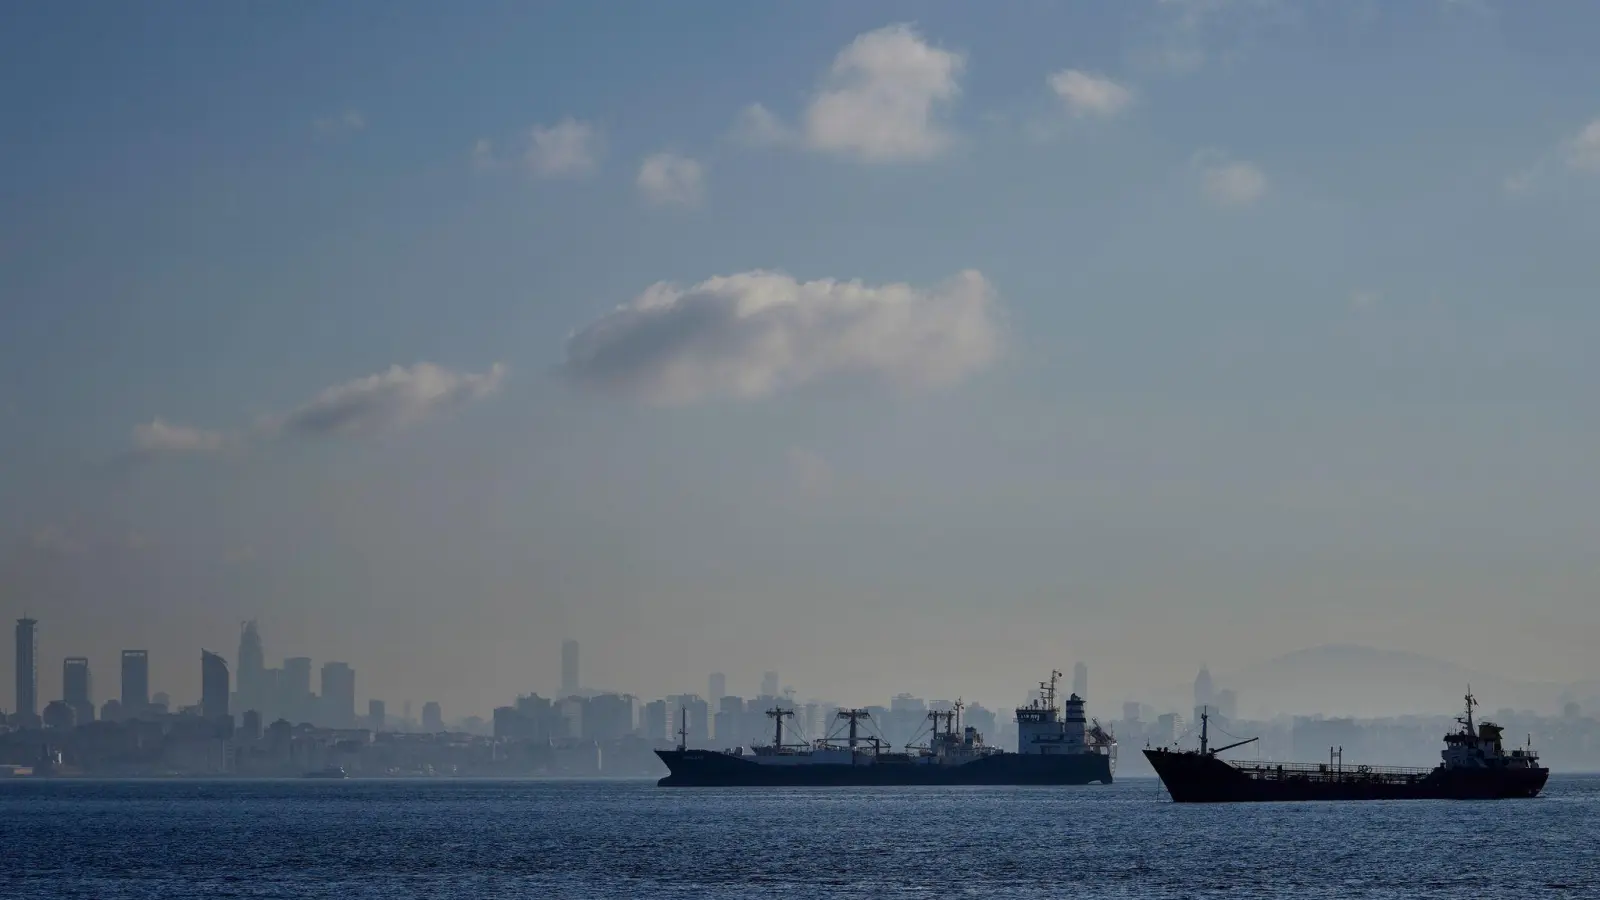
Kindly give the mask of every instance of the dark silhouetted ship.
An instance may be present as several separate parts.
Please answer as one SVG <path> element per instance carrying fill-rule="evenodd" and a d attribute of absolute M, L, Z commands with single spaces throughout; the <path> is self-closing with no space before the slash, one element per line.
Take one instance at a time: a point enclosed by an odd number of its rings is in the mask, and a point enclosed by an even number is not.
<path fill-rule="evenodd" d="M 678 748 L 656 752 L 671 772 L 657 784 L 672 787 L 756 786 L 1032 785 L 1111 784 L 1117 744 L 1111 734 L 1084 716 L 1084 700 L 1073 693 L 1058 707 L 1056 685 L 1060 672 L 1053 672 L 1049 681 L 1040 683 L 1039 699 L 1016 710 L 1019 744 L 1015 753 L 986 745 L 976 728 L 960 726 L 961 706 L 929 712 L 928 743 L 893 752 L 880 736 L 862 736 L 863 725 L 870 727 L 871 715 L 863 709 L 838 709 L 834 722 L 846 733 L 806 742 L 785 743 L 783 722 L 795 712 L 777 705 L 765 713 L 774 720 L 773 744 L 727 750 L 688 749 L 686 721 L 680 727 Z"/>
<path fill-rule="evenodd" d="M 1469 691 L 1464 716 L 1457 719 L 1460 729 L 1445 736 L 1441 763 L 1432 769 L 1344 765 L 1341 751 L 1331 750 L 1329 763 L 1297 764 L 1257 761 L 1224 761 L 1217 754 L 1257 740 L 1253 738 L 1213 749 L 1208 747 L 1208 716 L 1203 712 L 1199 751 L 1148 748 L 1143 751 L 1175 802 L 1221 802 L 1408 799 L 1501 799 L 1534 797 L 1542 790 L 1549 773 L 1530 746 L 1507 750 L 1502 746 L 1502 728 L 1487 721 L 1475 723 L 1473 713 L 1476 701 Z"/>

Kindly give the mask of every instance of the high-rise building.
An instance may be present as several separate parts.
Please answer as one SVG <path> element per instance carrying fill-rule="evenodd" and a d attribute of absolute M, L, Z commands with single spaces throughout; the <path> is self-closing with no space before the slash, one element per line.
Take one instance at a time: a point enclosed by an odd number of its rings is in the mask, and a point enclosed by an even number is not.
<path fill-rule="evenodd" d="M 423 704 L 421 715 L 421 723 L 424 733 L 439 733 L 445 731 L 440 703 L 433 701 L 428 701 Z"/>
<path fill-rule="evenodd" d="M 123 650 L 121 654 L 121 699 L 122 715 L 129 718 L 136 718 L 150 706 L 148 655 L 147 650 Z"/>
<path fill-rule="evenodd" d="M 778 673 L 774 671 L 768 671 L 763 673 L 761 684 L 761 696 L 766 697 L 775 697 L 779 695 L 779 680 Z"/>
<path fill-rule="evenodd" d="M 74 710 L 76 723 L 81 725 L 93 721 L 95 717 L 95 708 L 92 698 L 92 681 L 88 659 L 84 657 L 68 657 L 63 660 L 63 701 Z"/>
<path fill-rule="evenodd" d="M 726 694 L 726 678 L 723 672 L 715 672 L 710 675 L 708 681 L 708 701 L 712 708 L 719 708 L 722 699 Z"/>
<path fill-rule="evenodd" d="M 1088 668 L 1086 663 L 1080 661 L 1074 664 L 1073 675 L 1072 692 L 1082 698 L 1087 700 L 1088 684 Z"/>
<path fill-rule="evenodd" d="M 309 722 L 314 716 L 311 686 L 312 659 L 304 657 L 284 659 L 279 680 L 279 696 L 280 715 L 293 723 Z"/>
<path fill-rule="evenodd" d="M 1199 714 L 1203 708 L 1211 707 L 1215 702 L 1213 681 L 1207 668 L 1203 664 L 1193 684 L 1193 705 L 1195 712 L 1195 721 L 1199 721 Z"/>
<path fill-rule="evenodd" d="M 37 648 L 37 620 L 26 617 L 17 620 L 15 632 L 15 690 L 16 696 L 15 713 L 24 725 L 33 725 L 38 721 L 39 711 L 38 703 Z"/>
<path fill-rule="evenodd" d="M 238 650 L 236 678 L 238 704 L 242 710 L 256 709 L 261 711 L 270 701 L 265 691 L 265 670 L 263 645 L 255 620 L 250 620 L 242 624 Z"/>
<path fill-rule="evenodd" d="M 1125 701 L 1122 705 L 1122 717 L 1124 722 L 1129 723 L 1136 723 L 1140 720 L 1141 706 L 1139 702 L 1135 701 Z"/>
<path fill-rule="evenodd" d="M 1218 714 L 1225 720 L 1236 720 L 1238 713 L 1237 707 L 1238 703 L 1237 693 L 1231 689 L 1216 690 L 1213 697 Z"/>
<path fill-rule="evenodd" d="M 645 704 L 642 711 L 642 728 L 645 738 L 651 741 L 665 741 L 667 737 L 667 701 L 658 699 Z"/>
<path fill-rule="evenodd" d="M 330 661 L 321 668 L 321 699 L 324 725 L 335 728 L 353 728 L 355 723 L 355 673 L 347 663 Z"/>
<path fill-rule="evenodd" d="M 230 676 L 227 663 L 222 656 L 202 649 L 202 688 L 201 707 L 202 715 L 208 719 L 222 718 L 229 716 L 230 684 Z"/>
<path fill-rule="evenodd" d="M 368 727 L 375 733 L 382 731 L 385 724 L 386 713 L 384 701 L 376 699 L 369 699 L 368 708 Z"/>
<path fill-rule="evenodd" d="M 563 642 L 561 652 L 562 674 L 562 697 L 574 695 L 580 690 L 579 663 L 579 646 L 576 640 L 568 639 Z"/>

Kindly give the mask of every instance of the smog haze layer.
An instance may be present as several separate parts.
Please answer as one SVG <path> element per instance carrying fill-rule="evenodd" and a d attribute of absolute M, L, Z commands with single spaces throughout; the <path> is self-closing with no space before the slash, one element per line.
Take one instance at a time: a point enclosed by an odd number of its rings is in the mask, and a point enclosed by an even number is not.
<path fill-rule="evenodd" d="M 1600 267 L 1600 9 L 1501 3 L 1305 4 L 1284 1 L 1002 7 L 952 2 L 739 7 L 695 2 L 615 11 L 578 3 L 483 7 L 442 18 L 433 4 L 125 7 L 15 9 L 0 40 L 7 146 L 0 179 L 0 613 L 39 618 L 40 697 L 61 697 L 61 657 L 90 657 L 97 701 L 116 695 L 118 651 L 149 649 L 152 688 L 195 703 L 203 647 L 234 660 L 241 621 L 259 620 L 269 666 L 296 655 L 351 663 L 359 699 L 439 701 L 452 719 L 560 687 L 560 642 L 581 641 L 584 687 L 643 695 L 704 691 L 712 670 L 744 697 L 773 669 L 802 697 L 868 704 L 901 692 L 1010 707 L 1053 668 L 1090 665 L 1092 711 L 1184 689 L 1201 665 L 1261 684 L 1281 710 L 1387 711 L 1379 684 L 1347 698 L 1274 677 L 1271 660 L 1302 649 L 1344 644 L 1423 655 L 1460 671 L 1549 686 L 1600 679 L 1597 363 Z M 13 665 L 0 665 L 0 706 L 11 707 Z"/>

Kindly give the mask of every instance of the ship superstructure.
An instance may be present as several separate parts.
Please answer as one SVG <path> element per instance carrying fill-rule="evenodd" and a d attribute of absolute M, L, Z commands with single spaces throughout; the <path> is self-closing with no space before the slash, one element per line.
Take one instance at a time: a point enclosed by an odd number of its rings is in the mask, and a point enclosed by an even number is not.
<path fill-rule="evenodd" d="M 1165 748 L 1147 748 L 1144 752 L 1175 802 L 1215 802 L 1398 799 L 1501 799 L 1534 797 L 1542 790 L 1549 773 L 1530 744 L 1506 750 L 1501 726 L 1474 720 L 1476 700 L 1468 690 L 1465 714 L 1456 720 L 1460 729 L 1445 735 L 1440 764 L 1431 769 L 1344 765 L 1341 750 L 1330 748 L 1330 762 L 1313 764 L 1260 761 L 1224 761 L 1217 754 L 1253 742 L 1253 738 L 1213 749 L 1208 746 L 1208 715 L 1203 712 L 1199 751 L 1178 751 Z"/>
<path fill-rule="evenodd" d="M 1117 744 L 1111 734 L 1085 718 L 1083 699 L 1074 694 L 1058 706 L 1056 685 L 1061 673 L 1053 672 L 1049 681 L 1040 682 L 1039 698 L 1016 710 L 1019 743 L 1014 753 L 989 745 L 975 727 L 961 725 L 962 702 L 950 709 L 929 711 L 926 744 L 909 744 L 897 751 L 878 734 L 870 734 L 871 714 L 863 708 L 839 709 L 834 716 L 835 730 L 827 736 L 810 741 L 785 742 L 784 723 L 795 711 L 777 705 L 765 712 L 774 722 L 773 743 L 718 751 L 687 748 L 687 726 L 680 726 L 678 748 L 656 751 L 671 773 L 659 781 L 660 786 L 829 785 L 998 785 L 1111 783 Z"/>

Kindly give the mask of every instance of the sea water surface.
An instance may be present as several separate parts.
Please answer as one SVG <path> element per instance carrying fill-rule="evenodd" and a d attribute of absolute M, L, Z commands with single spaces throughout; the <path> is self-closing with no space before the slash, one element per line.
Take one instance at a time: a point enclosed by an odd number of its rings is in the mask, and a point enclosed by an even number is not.
<path fill-rule="evenodd" d="M 1071 788 L 661 789 L 648 782 L 432 781 L 15 781 L 0 783 L 0 898 L 43 898 L 495 898 L 996 897 L 1162 898 L 1545 897 L 1600 898 L 1600 776 L 1556 776 L 1542 798 L 1520 801 L 1327 803 L 1190 806 L 1167 803 L 1154 779 Z"/>

